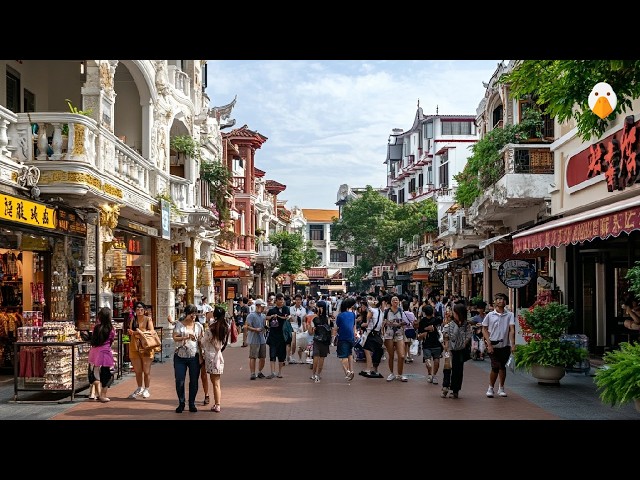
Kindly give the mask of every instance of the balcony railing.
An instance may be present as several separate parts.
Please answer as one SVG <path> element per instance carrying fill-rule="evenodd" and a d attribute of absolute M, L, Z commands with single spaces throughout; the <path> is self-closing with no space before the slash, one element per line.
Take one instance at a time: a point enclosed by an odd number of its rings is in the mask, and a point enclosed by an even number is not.
<path fill-rule="evenodd" d="M 506 174 L 554 174 L 554 166 L 553 153 L 547 148 L 520 148 L 514 145 L 507 145 L 504 150 L 500 161 L 495 164 L 496 170 L 489 175 L 484 175 L 480 180 L 480 186 L 486 190 L 494 184 Z"/>

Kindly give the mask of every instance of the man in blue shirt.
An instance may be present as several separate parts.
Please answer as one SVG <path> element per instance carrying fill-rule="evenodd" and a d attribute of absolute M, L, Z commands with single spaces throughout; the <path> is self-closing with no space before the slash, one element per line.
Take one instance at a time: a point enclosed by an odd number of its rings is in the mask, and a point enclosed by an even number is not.
<path fill-rule="evenodd" d="M 336 319 L 336 326 L 338 331 L 337 336 L 337 353 L 338 357 L 341 361 L 345 374 L 345 380 L 350 381 L 354 379 L 353 363 L 353 348 L 355 340 L 355 328 L 356 318 L 352 308 L 356 303 L 354 297 L 348 297 L 341 302 L 341 310 Z"/>

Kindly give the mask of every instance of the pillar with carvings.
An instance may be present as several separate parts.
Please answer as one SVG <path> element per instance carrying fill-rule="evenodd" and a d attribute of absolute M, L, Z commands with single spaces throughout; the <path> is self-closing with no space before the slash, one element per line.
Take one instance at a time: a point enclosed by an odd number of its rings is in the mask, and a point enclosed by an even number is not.
<path fill-rule="evenodd" d="M 157 294 L 156 321 L 158 325 L 167 328 L 171 326 L 167 319 L 170 315 L 172 319 L 177 320 L 175 309 L 175 292 L 172 283 L 171 240 L 160 240 L 156 241 L 158 265 Z"/>

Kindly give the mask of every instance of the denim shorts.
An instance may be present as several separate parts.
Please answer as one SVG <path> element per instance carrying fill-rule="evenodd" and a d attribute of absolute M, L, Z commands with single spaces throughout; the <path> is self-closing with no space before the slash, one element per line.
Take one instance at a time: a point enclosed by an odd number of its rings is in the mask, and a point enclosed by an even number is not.
<path fill-rule="evenodd" d="M 442 358 L 442 354 L 443 348 L 441 347 L 430 347 L 428 348 L 423 346 L 423 358 L 426 359 L 432 358 L 434 359 L 438 359 Z"/>
<path fill-rule="evenodd" d="M 338 340 L 336 353 L 337 353 L 338 358 L 347 358 L 354 353 L 353 352 L 354 341 L 348 340 Z"/>

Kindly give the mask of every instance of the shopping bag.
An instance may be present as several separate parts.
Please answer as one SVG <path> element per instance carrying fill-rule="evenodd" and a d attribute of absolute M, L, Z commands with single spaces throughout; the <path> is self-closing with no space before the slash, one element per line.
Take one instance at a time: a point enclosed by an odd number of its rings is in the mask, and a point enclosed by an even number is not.
<path fill-rule="evenodd" d="M 419 347 L 419 342 L 417 339 L 413 339 L 415 340 L 412 340 L 410 348 L 410 355 L 418 355 Z"/>
<path fill-rule="evenodd" d="M 513 372 L 515 372 L 515 359 L 513 354 L 511 354 L 506 364 L 507 367 Z"/>

